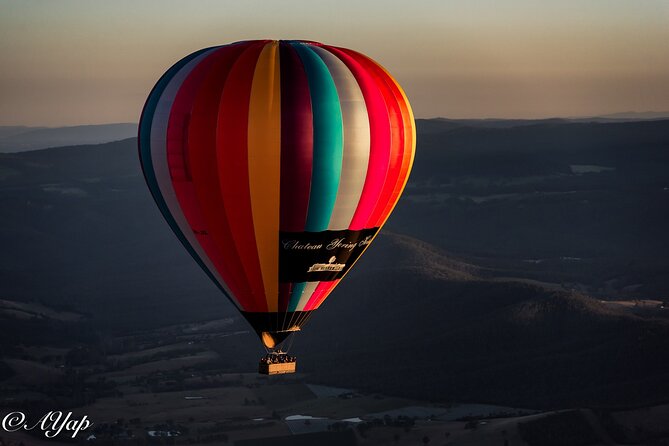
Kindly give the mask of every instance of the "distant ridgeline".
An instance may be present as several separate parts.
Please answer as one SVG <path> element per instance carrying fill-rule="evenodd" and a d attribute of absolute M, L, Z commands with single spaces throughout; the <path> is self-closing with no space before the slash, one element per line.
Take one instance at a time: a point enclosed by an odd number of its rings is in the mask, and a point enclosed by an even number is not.
<path fill-rule="evenodd" d="M 0 126 L 0 153 L 10 153 L 41 149 L 51 147 L 105 143 L 137 136 L 137 124 L 131 123 L 120 123 L 117 124 L 88 125 L 52 128 L 46 127 L 4 126 Z"/>

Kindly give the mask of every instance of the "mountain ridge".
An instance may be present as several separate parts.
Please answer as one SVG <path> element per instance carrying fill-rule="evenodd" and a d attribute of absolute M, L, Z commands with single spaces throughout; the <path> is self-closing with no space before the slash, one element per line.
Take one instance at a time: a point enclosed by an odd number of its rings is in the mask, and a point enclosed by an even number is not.
<path fill-rule="evenodd" d="M 13 126 L 0 126 L 0 153 L 12 153 L 42 149 L 51 147 L 94 144 L 116 141 L 137 135 L 138 125 L 134 123 L 113 123 L 111 124 L 85 125 L 61 127 L 35 127 Z"/>

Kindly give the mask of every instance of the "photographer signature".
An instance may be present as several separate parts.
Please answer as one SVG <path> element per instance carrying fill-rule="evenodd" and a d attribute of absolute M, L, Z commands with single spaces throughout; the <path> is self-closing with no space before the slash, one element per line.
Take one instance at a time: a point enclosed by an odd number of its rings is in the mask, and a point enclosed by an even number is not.
<path fill-rule="evenodd" d="M 47 438 L 53 438 L 64 432 L 71 433 L 71 438 L 75 438 L 80 432 L 85 430 L 92 426 L 92 422 L 88 420 L 86 415 L 80 419 L 73 418 L 73 412 L 65 413 L 61 411 L 51 411 L 44 415 L 35 423 L 31 425 L 28 421 L 25 413 L 16 411 L 9 413 L 2 419 L 1 428 L 7 432 L 15 432 L 22 429 L 28 431 L 38 428 L 42 431 Z"/>

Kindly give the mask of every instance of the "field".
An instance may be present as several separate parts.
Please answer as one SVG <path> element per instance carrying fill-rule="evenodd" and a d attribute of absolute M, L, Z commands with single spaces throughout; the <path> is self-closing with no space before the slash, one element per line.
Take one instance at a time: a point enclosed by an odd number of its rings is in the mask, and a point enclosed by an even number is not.
<path fill-rule="evenodd" d="M 25 347 L 22 360 L 6 360 L 16 374 L 2 384 L 5 390 L 24 388 L 23 392 L 13 392 L 12 407 L 24 408 L 32 415 L 38 414 L 46 401 L 55 408 L 66 399 L 30 391 L 38 383 L 59 385 L 67 377 L 82 376 L 81 390 L 85 403 L 71 409 L 75 420 L 85 416 L 95 423 L 80 438 L 94 438 L 97 444 L 206 444 L 271 445 L 291 438 L 297 441 L 317 441 L 322 444 L 397 445 L 433 444 L 497 446 L 503 444 L 538 446 L 535 425 L 542 431 L 568 432 L 561 427 L 565 419 L 580 426 L 586 438 L 591 436 L 604 444 L 613 437 L 625 439 L 664 434 L 667 406 L 599 412 L 590 410 L 542 411 L 491 405 L 434 403 L 312 383 L 310 375 L 301 373 L 276 377 L 262 376 L 251 370 L 231 374 L 221 345 L 236 346 L 238 327 L 219 320 L 167 328 L 172 334 L 180 330 L 186 341 L 175 335 L 174 342 L 165 342 L 165 329 L 149 330 L 106 340 L 110 354 L 81 356 L 77 363 L 59 364 L 60 349 Z M 35 432 L 19 432 L 0 434 L 4 445 L 44 445 Z M 568 446 L 573 439 L 558 435 L 552 444 Z M 59 437 L 60 441 L 49 440 L 47 444 L 67 444 L 66 438 Z M 42 359 L 52 357 L 56 360 L 44 365 Z"/>

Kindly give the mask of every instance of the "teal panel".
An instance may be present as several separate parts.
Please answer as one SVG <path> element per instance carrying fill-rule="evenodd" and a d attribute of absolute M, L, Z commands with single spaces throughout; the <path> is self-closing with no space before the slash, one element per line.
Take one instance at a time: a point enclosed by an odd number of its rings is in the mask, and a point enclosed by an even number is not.
<path fill-rule="evenodd" d="M 298 54 L 304 66 L 307 76 L 311 100 L 313 119 L 313 161 L 312 176 L 307 218 L 305 227 L 306 231 L 314 232 L 327 230 L 337 197 L 342 167 L 343 149 L 343 126 L 342 113 L 338 95 L 334 81 L 324 61 L 306 44 L 295 42 L 291 44 Z"/>
<path fill-rule="evenodd" d="M 306 282 L 300 282 L 295 284 L 294 282 L 288 306 L 287 311 L 290 312 L 296 311 L 297 306 L 299 302 L 306 285 Z"/>

